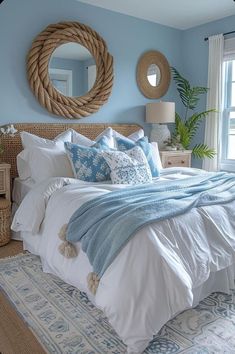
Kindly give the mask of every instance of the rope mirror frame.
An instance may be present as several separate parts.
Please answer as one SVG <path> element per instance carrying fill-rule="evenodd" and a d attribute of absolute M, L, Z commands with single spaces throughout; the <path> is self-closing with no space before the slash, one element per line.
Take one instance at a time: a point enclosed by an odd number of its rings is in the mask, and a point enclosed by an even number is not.
<path fill-rule="evenodd" d="M 138 86 L 143 95 L 148 98 L 154 99 L 162 97 L 167 91 L 169 87 L 171 79 L 171 73 L 169 64 L 165 56 L 161 52 L 152 50 L 154 51 L 149 51 L 143 54 L 140 58 L 137 65 L 137 80 Z M 155 64 L 159 67 L 161 74 L 160 82 L 156 87 L 151 85 L 147 77 L 147 73 L 148 69 L 151 64 Z"/>
<path fill-rule="evenodd" d="M 106 43 L 98 33 L 88 26 L 77 22 L 60 22 L 55 24 L 51 24 L 44 29 L 34 40 L 27 56 L 27 74 L 30 87 L 40 104 L 50 112 L 61 117 L 72 119 L 79 119 L 90 115 L 98 111 L 100 107 L 106 103 L 111 93 L 113 82 L 113 57 L 108 51 Z M 57 47 L 68 42 L 74 42 L 80 44 L 90 51 L 96 62 L 96 80 L 91 90 L 84 95 L 79 97 L 71 97 L 65 96 L 55 89 L 52 84 L 49 75 L 49 62 L 52 54 Z"/>

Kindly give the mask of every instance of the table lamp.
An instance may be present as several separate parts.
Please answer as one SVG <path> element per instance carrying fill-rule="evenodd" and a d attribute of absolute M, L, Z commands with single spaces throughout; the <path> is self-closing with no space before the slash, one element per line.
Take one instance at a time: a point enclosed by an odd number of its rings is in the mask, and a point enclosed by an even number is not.
<path fill-rule="evenodd" d="M 152 123 L 152 127 L 150 137 L 150 142 L 154 141 L 158 143 L 159 150 L 164 148 L 164 142 L 171 137 L 170 132 L 166 124 L 167 123 L 175 123 L 175 102 L 165 102 L 161 101 L 159 102 L 150 103 L 146 104 L 146 123 Z"/>

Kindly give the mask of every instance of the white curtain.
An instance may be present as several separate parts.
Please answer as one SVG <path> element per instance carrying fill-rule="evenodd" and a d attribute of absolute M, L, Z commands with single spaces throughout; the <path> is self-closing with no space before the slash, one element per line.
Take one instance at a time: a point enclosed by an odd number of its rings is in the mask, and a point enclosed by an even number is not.
<path fill-rule="evenodd" d="M 216 151 L 216 156 L 212 159 L 205 158 L 203 162 L 203 168 L 208 171 L 217 171 L 219 168 L 220 140 L 220 129 L 222 117 L 222 78 L 223 58 L 224 42 L 224 38 L 223 34 L 213 36 L 209 37 L 209 50 L 208 73 L 208 86 L 209 90 L 207 94 L 207 109 L 216 109 L 219 113 L 210 113 L 206 119 L 205 132 L 205 136 L 204 141 L 208 146 Z"/>

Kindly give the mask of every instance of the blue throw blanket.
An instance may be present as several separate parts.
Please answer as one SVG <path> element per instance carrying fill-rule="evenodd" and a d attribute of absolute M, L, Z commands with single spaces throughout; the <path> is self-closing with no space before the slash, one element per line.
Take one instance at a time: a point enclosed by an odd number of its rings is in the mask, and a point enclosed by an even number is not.
<path fill-rule="evenodd" d="M 86 252 L 95 273 L 101 277 L 105 271 L 129 240 L 139 230 L 148 224 L 185 213 L 194 207 L 198 207 L 229 202 L 235 199 L 235 174 L 223 173 L 205 173 L 205 174 L 175 181 L 163 181 L 156 184 L 152 184 L 130 187 L 116 191 L 107 193 L 88 202 L 81 206 L 72 216 L 69 222 L 66 237 L 69 242 L 76 242 L 80 241 L 84 252 Z"/>

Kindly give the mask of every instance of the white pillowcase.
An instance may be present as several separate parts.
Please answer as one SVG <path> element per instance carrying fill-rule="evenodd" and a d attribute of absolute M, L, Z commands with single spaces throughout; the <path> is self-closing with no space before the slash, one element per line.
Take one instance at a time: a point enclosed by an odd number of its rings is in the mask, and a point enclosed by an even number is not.
<path fill-rule="evenodd" d="M 45 139 L 33 134 L 26 132 L 22 132 L 20 133 L 22 144 L 24 148 L 22 152 L 17 155 L 17 168 L 20 179 L 24 180 L 31 177 L 31 172 L 30 167 L 28 163 L 29 154 L 29 150 L 36 147 L 52 149 L 59 149 L 65 152 L 64 146 L 64 142 L 68 141 L 71 142 L 72 140 L 72 135 L 73 131 L 71 128 L 60 134 L 53 140 Z"/>
<path fill-rule="evenodd" d="M 154 142 L 150 143 L 152 147 L 152 155 L 154 162 L 157 167 L 157 168 L 159 171 L 163 169 L 162 164 L 160 156 L 158 147 L 158 143 L 157 142 Z"/>
<path fill-rule="evenodd" d="M 60 150 L 55 148 L 53 149 L 49 149 L 45 148 L 35 147 L 36 148 L 26 150 L 28 154 L 27 159 L 31 173 L 31 178 L 37 183 L 38 183 L 52 177 L 68 177 L 73 178 L 74 174 L 72 169 L 71 164 L 65 151 Z"/>
<path fill-rule="evenodd" d="M 124 152 L 112 150 L 100 152 L 106 161 L 110 168 L 111 172 L 110 176 L 113 184 L 135 184 L 152 183 L 152 176 L 150 168 L 147 160 L 143 150 L 137 146 L 133 148 Z"/>
<path fill-rule="evenodd" d="M 113 135 L 114 139 L 117 137 L 124 139 L 130 140 L 135 142 L 140 139 L 144 137 L 144 131 L 143 129 L 139 129 L 139 130 L 133 133 L 127 137 L 121 134 L 114 130 L 111 131 L 113 131 Z"/>
<path fill-rule="evenodd" d="M 115 140 L 114 142 L 113 131 L 111 127 L 108 127 L 100 134 L 96 137 L 95 141 L 92 140 L 79 133 L 74 130 L 71 131 L 73 131 L 72 138 L 72 143 L 80 145 L 89 147 L 93 145 L 102 137 L 107 137 L 107 142 L 110 148 L 114 148 Z"/>
<path fill-rule="evenodd" d="M 21 132 L 20 134 L 23 147 L 25 149 L 37 147 L 48 148 L 55 148 L 53 147 L 62 148 L 63 151 L 64 149 L 64 145 L 63 143 L 67 141 L 70 142 L 72 141 L 72 135 L 73 131 L 72 129 L 68 129 L 57 136 L 55 139 L 51 140 L 39 137 L 39 136 L 26 132 Z"/>
<path fill-rule="evenodd" d="M 73 132 L 72 137 L 72 143 L 79 144 L 77 145 L 87 146 L 89 147 L 96 143 L 96 141 L 100 139 L 101 137 L 105 136 L 108 138 L 109 142 L 109 147 L 114 149 L 116 145 L 115 141 L 115 137 L 121 137 L 126 139 L 130 139 L 132 141 L 136 141 L 143 137 L 144 135 L 144 130 L 142 129 L 138 130 L 138 131 L 133 133 L 127 137 L 125 137 L 121 134 L 114 130 L 110 127 L 107 127 L 102 133 L 98 135 L 94 141 L 88 138 L 72 129 Z"/>

